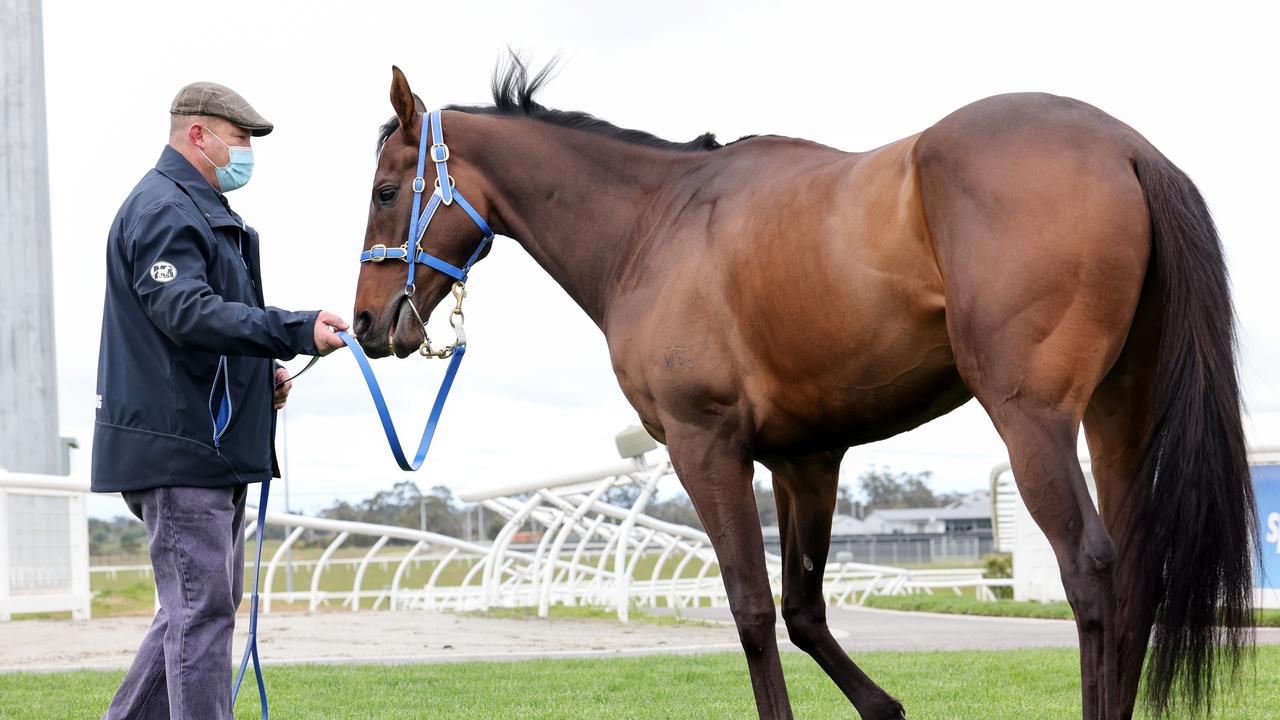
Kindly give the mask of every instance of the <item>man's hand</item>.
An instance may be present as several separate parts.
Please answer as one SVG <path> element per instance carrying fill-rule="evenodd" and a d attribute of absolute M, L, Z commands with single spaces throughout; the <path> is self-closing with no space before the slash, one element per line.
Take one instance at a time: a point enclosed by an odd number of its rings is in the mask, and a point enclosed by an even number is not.
<path fill-rule="evenodd" d="M 283 367 L 275 369 L 274 409 L 279 410 L 284 406 L 292 386 L 288 371 Z"/>
<path fill-rule="evenodd" d="M 336 335 L 336 331 L 348 331 L 348 324 L 338 315 L 325 311 L 319 311 L 314 328 L 314 340 L 317 351 L 320 356 L 324 356 L 336 349 L 345 346 L 345 342 Z"/>

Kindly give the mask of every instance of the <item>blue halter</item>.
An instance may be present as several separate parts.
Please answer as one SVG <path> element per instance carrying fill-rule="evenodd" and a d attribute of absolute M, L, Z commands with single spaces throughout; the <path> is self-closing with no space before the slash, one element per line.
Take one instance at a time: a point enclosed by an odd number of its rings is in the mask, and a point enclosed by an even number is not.
<path fill-rule="evenodd" d="M 416 175 L 413 181 L 414 198 L 408 239 L 399 248 L 391 248 L 378 244 L 360 253 L 360 262 L 380 263 L 389 260 L 402 260 L 409 265 L 404 292 L 410 307 L 422 326 L 424 341 L 420 351 L 424 356 L 446 358 L 450 361 L 413 460 L 408 460 L 401 445 L 380 387 L 367 357 L 360 345 L 346 332 L 336 332 L 351 351 L 366 382 L 393 455 L 402 471 L 416 471 L 421 467 L 430 448 L 439 419 L 466 349 L 466 340 L 462 325 L 461 303 L 469 270 L 494 237 L 494 232 L 457 189 L 448 172 L 449 147 L 443 143 L 440 110 L 429 112 L 429 120 L 422 123 Z M 414 295 L 416 266 L 419 262 L 455 279 L 454 294 L 458 304 L 451 316 L 451 323 L 457 335 L 456 343 L 439 351 L 432 351 L 426 328 L 410 298 Z M 421 250 L 420 243 L 430 222 L 441 205 L 452 205 L 455 201 L 483 232 L 480 244 L 461 268 Z M 267 695 L 256 644 L 258 604 L 258 584 L 269 487 L 269 479 L 262 482 L 256 530 L 256 553 L 250 611 L 250 624 L 248 642 L 233 685 L 231 703 L 232 709 L 251 659 L 253 663 L 260 698 L 261 720 L 268 720 Z M 424 177 L 425 163 L 428 156 L 435 165 L 437 177 L 425 209 L 421 207 L 426 186 Z M 295 377 L 310 368 L 318 358 L 314 358 Z M 436 141 L 428 147 L 428 129 Z"/>
<path fill-rule="evenodd" d="M 457 189 L 454 181 L 448 172 L 447 162 L 450 156 L 449 147 L 444 145 L 440 110 L 429 112 L 429 120 L 422 123 L 416 176 L 413 181 L 414 199 L 408 238 L 402 246 L 389 248 L 379 243 L 360 253 L 360 261 L 377 263 L 389 260 L 402 260 L 409 264 L 405 289 L 406 295 L 412 295 L 415 285 L 416 263 L 421 263 L 453 278 L 460 283 L 466 283 L 469 270 L 495 235 L 488 224 Z M 420 242 L 440 205 L 450 205 L 456 202 L 481 230 L 483 236 L 479 245 L 461 268 L 428 253 L 421 248 Z M 422 209 L 422 198 L 426 188 L 424 173 L 426 160 L 429 156 L 436 169 L 435 190 L 429 197 L 426 208 Z M 428 145 L 429 131 L 434 137 L 434 143 Z"/>

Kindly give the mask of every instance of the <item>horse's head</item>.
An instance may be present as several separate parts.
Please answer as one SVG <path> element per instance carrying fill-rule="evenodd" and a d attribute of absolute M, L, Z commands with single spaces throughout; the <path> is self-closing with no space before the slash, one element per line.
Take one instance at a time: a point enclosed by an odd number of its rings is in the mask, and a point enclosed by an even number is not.
<path fill-rule="evenodd" d="M 394 66 L 390 97 L 396 115 L 383 128 L 379 140 L 378 160 L 371 193 L 369 214 L 353 317 L 353 328 L 368 356 L 407 356 L 420 346 L 425 336 L 417 316 L 425 321 L 434 307 L 447 295 L 459 279 L 433 267 L 415 261 L 412 283 L 402 247 L 418 259 L 418 250 L 458 270 L 488 253 L 487 245 L 475 256 L 485 236 L 480 226 L 488 212 L 488 184 L 462 154 L 452 155 L 447 147 L 437 146 L 438 138 L 430 132 L 421 181 L 416 181 L 423 126 L 430 123 L 423 103 L 412 91 L 403 73 Z M 447 156 L 447 171 L 457 191 L 466 190 L 465 201 L 455 194 L 447 205 L 439 200 L 426 231 L 415 240 L 409 238 L 416 182 L 423 188 L 418 214 L 427 209 L 439 185 L 435 160 Z M 459 140 L 455 126 L 446 140 Z M 467 207 L 475 211 L 477 219 L 470 217 Z"/>

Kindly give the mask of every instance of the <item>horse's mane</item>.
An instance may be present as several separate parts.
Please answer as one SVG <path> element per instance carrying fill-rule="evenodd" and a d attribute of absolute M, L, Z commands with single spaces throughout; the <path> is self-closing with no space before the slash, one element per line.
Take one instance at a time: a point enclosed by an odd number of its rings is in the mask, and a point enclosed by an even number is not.
<path fill-rule="evenodd" d="M 716 150 L 723 147 L 712 132 L 705 133 L 688 142 L 676 142 L 663 139 L 645 131 L 621 128 L 585 112 L 559 110 L 543 106 L 534 99 L 534 94 L 550 80 L 556 64 L 554 59 L 531 77 L 526 63 L 517 53 L 512 52 L 507 63 L 500 63 L 495 69 L 491 83 L 493 105 L 450 105 L 443 109 L 473 114 L 524 117 L 572 129 L 599 134 L 629 143 L 662 149 L 689 152 L 700 152 Z M 399 126 L 397 118 L 393 116 L 379 131 L 378 150 Z"/>

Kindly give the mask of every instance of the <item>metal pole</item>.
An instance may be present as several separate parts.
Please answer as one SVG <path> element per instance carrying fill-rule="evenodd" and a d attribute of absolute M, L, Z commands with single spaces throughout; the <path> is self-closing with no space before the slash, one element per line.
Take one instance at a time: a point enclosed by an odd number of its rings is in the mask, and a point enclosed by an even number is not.
<path fill-rule="evenodd" d="M 11 471 L 50 474 L 59 473 L 60 440 L 58 431 L 45 88 L 43 57 L 41 7 L 40 0 L 0 0 L 0 113 L 0 255 L 0 355 L 0 466 Z"/>

